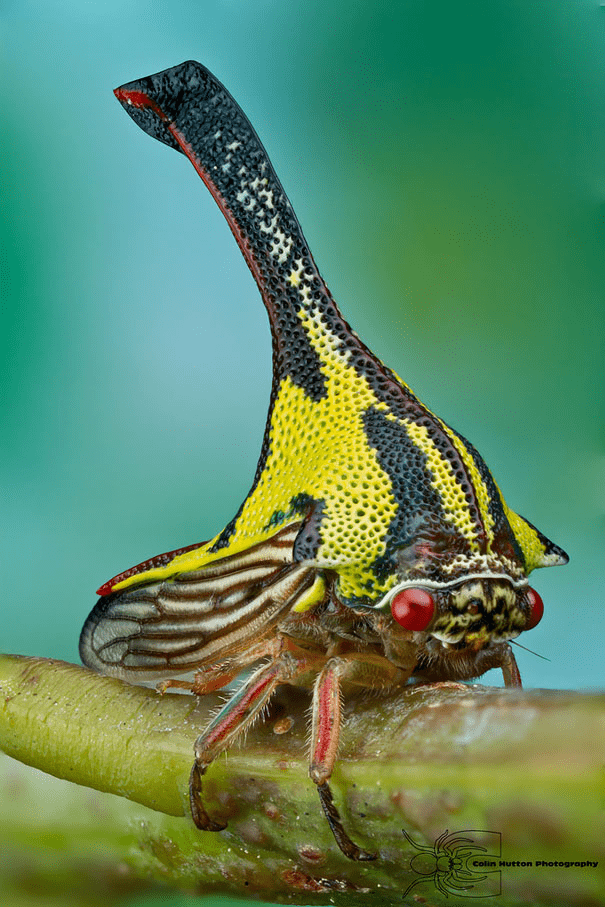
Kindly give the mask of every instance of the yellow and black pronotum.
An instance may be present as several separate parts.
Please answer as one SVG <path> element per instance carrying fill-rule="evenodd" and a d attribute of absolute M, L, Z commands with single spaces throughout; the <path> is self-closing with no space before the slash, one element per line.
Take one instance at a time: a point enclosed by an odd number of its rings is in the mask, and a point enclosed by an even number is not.
<path fill-rule="evenodd" d="M 373 859 L 375 855 L 357 848 L 345 832 L 328 785 L 337 750 L 342 686 L 389 689 L 415 677 L 434 681 L 470 679 L 501 666 L 506 685 L 520 685 L 519 673 L 508 641 L 538 623 L 544 606 L 526 579 L 533 568 L 567 563 L 567 555 L 509 507 L 476 448 L 426 408 L 398 376 L 371 353 L 342 317 L 318 271 L 288 199 L 250 122 L 222 84 L 198 62 L 187 63 L 126 85 L 114 93 L 142 130 L 187 155 L 223 212 L 261 292 L 269 316 L 273 346 L 273 386 L 263 445 L 252 488 L 233 519 L 214 539 L 150 559 L 106 582 L 81 634 L 80 651 L 85 665 L 131 681 L 165 678 L 163 686 L 183 686 L 199 694 L 224 687 L 250 665 L 261 662 L 197 740 L 190 784 L 192 816 L 200 829 L 217 830 L 225 826 L 205 813 L 201 779 L 210 762 L 254 721 L 280 683 L 313 687 L 310 773 L 338 845 L 351 859 Z"/>

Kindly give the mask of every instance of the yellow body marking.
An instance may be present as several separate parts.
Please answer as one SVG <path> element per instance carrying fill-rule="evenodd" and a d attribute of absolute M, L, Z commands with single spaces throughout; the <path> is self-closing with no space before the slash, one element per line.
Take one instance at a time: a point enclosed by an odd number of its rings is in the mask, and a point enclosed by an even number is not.
<path fill-rule="evenodd" d="M 213 561 L 246 549 L 272 536 L 280 524 L 273 520 L 277 511 L 288 515 L 283 522 L 299 519 L 299 515 L 291 515 L 291 499 L 301 494 L 324 501 L 320 546 L 314 561 L 319 566 L 338 569 L 340 593 L 345 597 L 372 595 L 386 591 L 393 581 L 379 582 L 369 567 L 385 550 L 385 534 L 398 506 L 391 490 L 391 480 L 378 461 L 375 451 L 368 444 L 361 416 L 370 406 L 385 409 L 365 380 L 358 375 L 338 348 L 338 340 L 322 322 L 319 314 L 311 315 L 302 308 L 299 316 L 321 361 L 321 369 L 326 378 L 326 396 L 315 402 L 287 376 L 282 382 L 273 406 L 268 457 L 258 483 L 244 504 L 227 545 L 213 552 L 209 551 L 218 536 L 202 547 L 176 557 L 168 565 L 145 572 L 145 581 L 164 579 L 179 572 L 195 570 Z M 141 581 L 141 574 L 127 578 L 113 588 L 119 590 Z"/>

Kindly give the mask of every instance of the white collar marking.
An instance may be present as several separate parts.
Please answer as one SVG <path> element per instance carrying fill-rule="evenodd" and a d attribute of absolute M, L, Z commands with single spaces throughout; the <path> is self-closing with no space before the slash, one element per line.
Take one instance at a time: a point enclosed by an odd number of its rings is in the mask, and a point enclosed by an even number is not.
<path fill-rule="evenodd" d="M 387 608 L 395 595 L 408 588 L 431 589 L 446 589 L 452 587 L 460 586 L 474 580 L 487 579 L 503 580 L 509 583 L 515 589 L 521 590 L 528 587 L 529 582 L 527 578 L 516 580 L 507 575 L 490 572 L 484 572 L 482 573 L 468 574 L 465 577 L 450 581 L 443 581 L 416 579 L 412 579 L 401 582 L 388 591 L 385 595 L 377 604 L 371 607 L 376 610 Z"/>

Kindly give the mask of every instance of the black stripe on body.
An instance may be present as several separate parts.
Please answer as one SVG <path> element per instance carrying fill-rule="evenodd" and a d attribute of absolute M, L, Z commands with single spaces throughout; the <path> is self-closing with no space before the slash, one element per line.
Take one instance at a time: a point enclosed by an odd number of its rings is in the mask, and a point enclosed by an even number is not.
<path fill-rule="evenodd" d="M 376 451 L 381 466 L 391 478 L 393 494 L 398 504 L 397 512 L 389 527 L 385 542 L 387 552 L 372 565 L 378 579 L 382 580 L 388 575 L 411 567 L 417 556 L 423 560 L 423 574 L 429 579 L 440 579 L 439 555 L 448 552 L 448 556 L 470 553 L 469 543 L 444 517 L 441 501 L 438 494 L 431 484 L 431 474 L 427 466 L 427 458 L 423 451 L 415 445 L 403 425 L 399 422 L 387 418 L 384 413 L 372 408 L 365 413 L 364 424 L 369 442 Z M 425 544 L 432 555 L 423 557 L 417 550 L 407 551 L 408 546 Z M 400 563 L 401 559 L 411 557 L 411 563 Z"/>
<path fill-rule="evenodd" d="M 498 552 L 498 554 L 522 565 L 527 568 L 526 559 L 509 523 L 503 508 L 500 494 L 492 475 L 484 460 L 474 446 L 466 439 L 452 429 L 453 433 L 459 438 L 472 458 L 476 467 L 487 490 L 489 503 L 488 510 L 494 524 L 492 531 L 493 536 L 492 549 Z"/>
<path fill-rule="evenodd" d="M 325 507 L 325 501 L 314 501 L 308 515 L 295 541 L 293 549 L 293 560 L 297 562 L 312 561 L 315 557 L 322 541 L 321 536 L 321 523 Z"/>

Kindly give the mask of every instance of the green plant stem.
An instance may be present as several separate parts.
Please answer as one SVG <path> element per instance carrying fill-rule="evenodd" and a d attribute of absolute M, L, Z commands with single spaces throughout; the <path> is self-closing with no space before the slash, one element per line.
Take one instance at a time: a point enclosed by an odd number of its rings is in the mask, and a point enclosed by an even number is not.
<path fill-rule="evenodd" d="M 285 689 L 279 696 L 270 717 L 249 733 L 246 743 L 212 765 L 204 779 L 204 798 L 210 814 L 228 820 L 228 829 L 219 833 L 199 832 L 188 817 L 187 792 L 193 742 L 221 698 L 196 698 L 130 686 L 63 662 L 0 655 L 0 747 L 7 755 L 81 787 L 59 783 L 6 762 L 0 801 L 3 852 L 33 858 L 54 851 L 68 890 L 80 890 L 83 903 L 94 903 L 99 890 L 86 893 L 90 879 L 105 878 L 104 904 L 139 886 L 163 884 L 177 890 L 307 904 L 394 905 L 413 881 L 418 883 L 412 891 L 433 904 L 460 904 L 472 891 L 442 892 L 410 862 L 417 852 L 402 834 L 403 827 L 418 845 L 432 845 L 442 833 L 474 829 L 501 833 L 503 860 L 534 863 L 529 867 L 501 867 L 502 895 L 496 904 L 604 904 L 605 832 L 603 774 L 605 743 L 605 695 L 560 692 L 516 691 L 450 684 L 410 687 L 390 696 L 349 699 L 339 758 L 331 785 L 347 829 L 357 843 L 380 854 L 376 863 L 354 864 L 339 853 L 325 822 L 306 765 L 307 694 Z M 536 867 L 536 861 L 599 861 L 599 867 Z M 10 860 L 0 861 L 0 870 L 14 887 Z M 90 787 L 107 795 L 91 795 Z"/>

